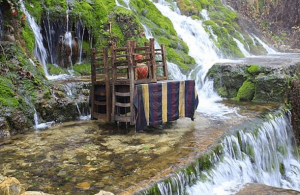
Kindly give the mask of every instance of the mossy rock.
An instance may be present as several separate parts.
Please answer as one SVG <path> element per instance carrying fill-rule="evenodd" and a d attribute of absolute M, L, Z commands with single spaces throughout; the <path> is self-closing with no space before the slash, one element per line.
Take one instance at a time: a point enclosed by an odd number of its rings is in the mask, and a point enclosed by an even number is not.
<path fill-rule="evenodd" d="M 251 101 L 253 99 L 255 92 L 255 83 L 252 82 L 248 80 L 245 80 L 243 84 L 238 91 L 237 95 L 237 99 L 241 101 Z"/>
<path fill-rule="evenodd" d="M 256 90 L 254 98 L 255 101 L 270 102 L 284 102 L 287 97 L 287 93 L 289 82 L 285 75 L 273 75 L 275 74 L 268 75 L 261 73 L 255 78 L 256 88 Z"/>
<path fill-rule="evenodd" d="M 247 72 L 251 74 L 251 75 L 255 75 L 260 73 L 260 66 L 255 64 L 254 64 L 250 65 L 250 66 L 247 70 Z"/>

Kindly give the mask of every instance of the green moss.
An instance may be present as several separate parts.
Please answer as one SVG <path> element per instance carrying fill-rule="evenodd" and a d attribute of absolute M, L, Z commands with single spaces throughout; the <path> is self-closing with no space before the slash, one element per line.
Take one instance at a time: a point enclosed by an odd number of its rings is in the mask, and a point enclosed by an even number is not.
<path fill-rule="evenodd" d="M 210 155 L 209 154 L 205 154 L 201 156 L 198 160 L 200 165 L 200 169 L 203 170 L 207 170 L 211 168 L 212 167 L 212 163 L 210 157 Z"/>
<path fill-rule="evenodd" d="M 238 100 L 243 101 L 251 101 L 253 99 L 255 91 L 255 84 L 248 80 L 244 81 L 242 85 L 238 91 L 237 98 Z"/>
<path fill-rule="evenodd" d="M 56 66 L 52 64 L 47 64 L 47 68 L 50 75 L 56 75 L 63 74 L 67 74 L 67 70 L 62 68 L 58 66 Z"/>
<path fill-rule="evenodd" d="M 27 23 L 27 21 L 22 29 L 22 37 L 25 41 L 26 47 L 26 49 L 28 49 L 30 53 L 33 53 L 35 44 L 35 38 L 34 34 L 31 29 L 28 25 Z"/>
<path fill-rule="evenodd" d="M 4 106 L 18 106 L 19 104 L 18 100 L 15 93 L 11 90 L 12 82 L 4 78 L 0 77 L 0 107 L 2 108 Z"/>
<path fill-rule="evenodd" d="M 283 163 L 281 163 L 279 164 L 280 168 L 279 166 L 280 170 L 281 175 L 285 175 L 285 168 Z"/>
<path fill-rule="evenodd" d="M 91 65 L 89 64 L 77 64 L 73 66 L 74 71 L 80 74 L 81 75 L 90 75 L 91 73 Z"/>
<path fill-rule="evenodd" d="M 250 158 L 251 162 L 255 162 L 255 152 L 252 146 L 248 145 L 246 145 L 246 153 Z"/>
<path fill-rule="evenodd" d="M 248 73 L 250 73 L 252 75 L 258 74 L 260 70 L 260 66 L 255 64 L 254 64 L 250 65 L 251 66 L 247 69 Z"/>
<path fill-rule="evenodd" d="M 41 1 L 37 0 L 33 0 L 29 1 L 26 1 L 25 4 L 27 10 L 30 14 L 33 18 L 34 17 L 36 22 L 39 23 L 41 22 L 41 20 L 43 13 L 43 9 L 41 3 Z"/>

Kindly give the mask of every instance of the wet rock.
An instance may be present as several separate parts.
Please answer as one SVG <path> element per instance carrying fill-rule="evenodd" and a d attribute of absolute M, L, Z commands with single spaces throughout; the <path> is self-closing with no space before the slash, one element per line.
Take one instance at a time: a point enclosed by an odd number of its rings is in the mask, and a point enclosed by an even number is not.
<path fill-rule="evenodd" d="M 94 195 L 115 195 L 113 193 L 109 192 L 107 192 L 102 190 L 98 193 Z"/>
<path fill-rule="evenodd" d="M 17 179 L 13 177 L 6 177 L 0 184 L 0 194 L 3 195 L 18 195 L 22 194 L 25 190 Z"/>
<path fill-rule="evenodd" d="M 213 65 L 208 74 L 209 78 L 214 80 L 214 87 L 220 96 L 227 98 L 233 98 L 237 100 L 245 101 L 268 102 L 283 102 L 287 97 L 287 90 L 289 87 L 289 79 L 295 76 L 295 72 L 299 71 L 300 65 L 300 54 L 294 54 L 290 55 L 286 54 L 287 55 L 273 56 L 269 58 L 248 58 L 240 62 L 220 63 Z M 245 98 L 246 94 L 251 94 Z"/>
<path fill-rule="evenodd" d="M 79 183 L 75 186 L 78 188 L 86 190 L 90 188 L 90 184 L 87 182 L 81 182 L 83 183 Z"/>
<path fill-rule="evenodd" d="M 269 186 L 261 184 L 246 184 L 236 195 L 273 195 L 300 195 L 300 192 L 294 190 L 279 188 Z"/>
<path fill-rule="evenodd" d="M 8 129 L 9 129 L 8 124 L 6 120 L 2 118 L 0 118 L 0 139 L 3 138 L 9 137 L 10 135 L 10 133 Z"/>

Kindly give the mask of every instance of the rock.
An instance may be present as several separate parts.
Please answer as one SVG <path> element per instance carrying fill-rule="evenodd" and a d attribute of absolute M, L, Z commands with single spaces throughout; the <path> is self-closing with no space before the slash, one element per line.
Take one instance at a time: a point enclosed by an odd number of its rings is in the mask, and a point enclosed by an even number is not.
<path fill-rule="evenodd" d="M 9 127 L 6 120 L 2 118 L 0 118 L 0 139 L 2 138 L 6 138 L 10 136 Z"/>
<path fill-rule="evenodd" d="M 279 188 L 269 186 L 261 184 L 246 184 L 236 195 L 273 195 L 300 195 L 300 192 L 294 190 Z"/>
<path fill-rule="evenodd" d="M 83 183 L 78 183 L 76 186 L 76 188 L 78 188 L 86 190 L 90 188 L 90 184 L 87 182 L 81 182 Z"/>
<path fill-rule="evenodd" d="M 5 35 L 3 38 L 4 41 L 15 42 L 15 37 L 12 35 Z"/>
<path fill-rule="evenodd" d="M 270 58 L 247 58 L 242 62 L 219 63 L 212 66 L 208 73 L 208 77 L 214 80 L 214 89 L 217 91 L 219 95 L 225 98 L 232 98 L 236 100 L 245 101 L 268 102 L 284 102 L 287 97 L 287 91 L 289 87 L 289 80 L 293 77 L 295 77 L 295 73 L 300 69 L 300 54 L 287 55 Z"/>
<path fill-rule="evenodd" d="M 27 191 L 22 194 L 20 195 L 52 195 L 50 194 L 49 194 L 37 191 Z"/>
<path fill-rule="evenodd" d="M 103 192 L 102 190 L 98 193 L 94 195 L 115 195 L 113 193 L 104 191 Z"/>
<path fill-rule="evenodd" d="M 23 193 L 24 193 L 25 190 L 17 179 L 13 177 L 6 177 L 0 184 L 0 194 L 3 195 L 19 195 Z"/>

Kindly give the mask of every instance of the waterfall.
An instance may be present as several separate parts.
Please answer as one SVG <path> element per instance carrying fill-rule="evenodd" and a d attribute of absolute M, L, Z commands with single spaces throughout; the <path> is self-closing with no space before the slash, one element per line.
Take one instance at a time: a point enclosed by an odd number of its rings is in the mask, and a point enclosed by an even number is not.
<path fill-rule="evenodd" d="M 85 112 L 85 111 L 83 108 L 83 112 L 81 111 L 79 107 L 78 102 L 74 101 L 74 103 L 77 109 L 80 121 L 81 120 L 89 120 L 90 118 L 89 109 L 87 110 L 89 111 Z M 75 86 L 73 85 L 77 85 L 76 84 L 69 86 L 70 85 L 66 84 L 64 85 L 64 89 L 67 95 L 68 98 L 69 96 L 69 98 L 74 100 L 75 98 L 78 99 L 78 97 L 75 97 L 72 91 L 73 88 L 71 88 Z M 84 113 L 85 113 L 88 115 L 84 115 Z"/>
<path fill-rule="evenodd" d="M 266 50 L 268 54 L 277 54 L 280 53 L 276 51 L 270 47 L 260 39 L 256 36 L 254 35 L 253 35 L 256 40 L 258 40 L 258 41 Z"/>
<path fill-rule="evenodd" d="M 244 55 L 246 57 L 250 57 L 251 55 L 245 48 L 245 47 L 238 39 L 234 38 L 233 37 L 234 40 L 237 44 L 239 48 Z"/>
<path fill-rule="evenodd" d="M 47 51 L 44 46 L 43 43 L 43 38 L 41 33 L 41 29 L 37 24 L 34 19 L 28 12 L 25 7 L 23 0 L 20 1 L 22 11 L 25 13 L 27 20 L 35 36 L 35 45 L 34 54 L 43 66 L 43 67 L 46 77 L 49 77 L 48 71 L 46 66 L 46 62 L 48 55 L 47 56 Z"/>
<path fill-rule="evenodd" d="M 197 111 L 206 115 L 212 116 L 213 118 L 226 117 L 225 115 L 232 113 L 236 114 L 236 110 L 228 107 L 220 103 L 216 103 L 222 99 L 214 90 L 213 85 L 213 81 L 206 78 L 206 75 L 210 67 L 217 62 L 224 61 L 231 61 L 229 60 L 220 59 L 218 54 L 220 53 L 214 44 L 210 39 L 208 34 L 205 30 L 202 25 L 202 21 L 196 20 L 186 16 L 178 14 L 177 12 L 170 9 L 169 3 L 164 1 L 165 0 L 160 0 L 159 3 L 154 3 L 155 6 L 160 10 L 162 14 L 170 19 L 177 33 L 189 47 L 189 55 L 193 57 L 196 61 L 197 66 L 191 72 L 187 78 L 190 79 L 195 79 L 197 85 L 197 89 L 198 93 L 199 103 Z"/>
<path fill-rule="evenodd" d="M 221 143 L 223 149 L 219 155 L 212 153 L 210 160 L 212 164 L 212 169 L 200 171 L 201 163 L 198 161 L 192 165 L 193 172 L 186 173 L 182 172 L 178 173 L 172 177 L 171 182 L 162 182 L 157 185 L 162 195 L 173 194 L 187 194 L 196 195 L 200 194 L 204 195 L 235 194 L 245 183 L 256 183 L 289 189 L 300 190 L 300 163 L 298 159 L 298 155 L 297 150 L 294 144 L 294 140 L 292 128 L 290 122 L 290 116 L 286 115 L 276 117 L 272 116 L 267 122 L 262 122 L 261 126 L 251 131 L 243 130 L 239 131 L 236 135 L 229 135 L 225 137 Z"/>
<path fill-rule="evenodd" d="M 210 20 L 209 15 L 208 17 L 208 13 L 206 9 L 202 9 L 201 11 L 201 15 L 204 21 L 205 20 Z"/>
<path fill-rule="evenodd" d="M 83 41 L 85 28 L 82 23 L 80 19 L 77 24 L 77 31 L 76 33 L 79 38 L 78 41 L 79 39 L 78 43 L 79 47 L 79 57 L 78 64 L 81 64 L 82 62 L 82 55 Z M 82 28 L 82 32 L 81 34 L 81 30 Z"/>

